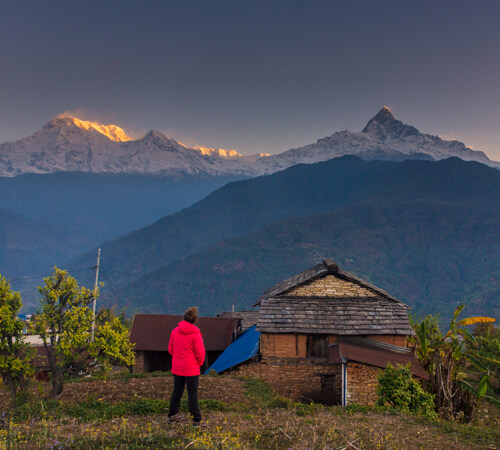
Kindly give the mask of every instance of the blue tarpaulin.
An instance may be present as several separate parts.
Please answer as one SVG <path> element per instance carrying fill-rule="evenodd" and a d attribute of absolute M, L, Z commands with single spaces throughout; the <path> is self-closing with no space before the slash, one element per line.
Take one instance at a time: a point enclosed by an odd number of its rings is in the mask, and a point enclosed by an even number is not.
<path fill-rule="evenodd" d="M 232 343 L 224 351 L 217 359 L 207 370 L 204 374 L 208 374 L 211 370 L 215 370 L 218 374 L 245 361 L 257 355 L 259 350 L 259 342 L 260 332 L 256 330 L 256 324 L 245 331 Z"/>

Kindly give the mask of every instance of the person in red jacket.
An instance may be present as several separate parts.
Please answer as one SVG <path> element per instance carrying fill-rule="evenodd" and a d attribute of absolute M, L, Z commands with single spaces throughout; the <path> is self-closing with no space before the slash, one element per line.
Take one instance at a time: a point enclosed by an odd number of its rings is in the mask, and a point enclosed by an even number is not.
<path fill-rule="evenodd" d="M 169 340 L 168 351 L 172 356 L 172 372 L 174 376 L 174 387 L 171 398 L 168 416 L 171 423 L 179 421 L 182 417 L 178 412 L 185 385 L 187 384 L 189 410 L 193 419 L 193 425 L 198 426 L 201 421 L 201 414 L 198 402 L 198 391 L 200 368 L 203 364 L 205 359 L 205 350 L 202 336 L 199 328 L 194 325 L 197 318 L 198 310 L 196 307 L 191 307 L 184 314 L 184 318 L 172 332 Z"/>

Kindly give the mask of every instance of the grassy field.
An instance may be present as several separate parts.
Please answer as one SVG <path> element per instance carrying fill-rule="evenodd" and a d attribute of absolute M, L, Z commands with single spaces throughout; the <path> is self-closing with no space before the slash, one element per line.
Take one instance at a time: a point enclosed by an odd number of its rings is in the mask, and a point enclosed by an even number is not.
<path fill-rule="evenodd" d="M 278 396 L 265 384 L 258 380 L 228 376 L 202 377 L 200 381 L 200 404 L 207 426 L 199 429 L 192 427 L 187 411 L 187 401 L 183 400 L 184 421 L 171 425 L 167 421 L 168 398 L 172 388 L 172 377 L 167 374 L 154 374 L 140 377 L 123 376 L 105 380 L 85 380 L 69 383 L 58 401 L 49 401 L 44 399 L 48 387 L 43 383 L 33 386 L 30 401 L 23 405 L 13 405 L 5 388 L 0 387 L 0 448 L 37 448 L 78 449 L 113 448 L 238 449 L 332 449 L 452 448 L 456 449 L 483 448 L 500 448 L 500 411 L 486 404 L 481 405 L 477 421 L 469 425 L 442 421 L 433 421 L 417 416 L 389 410 L 354 407 L 345 408 L 296 403 Z"/>

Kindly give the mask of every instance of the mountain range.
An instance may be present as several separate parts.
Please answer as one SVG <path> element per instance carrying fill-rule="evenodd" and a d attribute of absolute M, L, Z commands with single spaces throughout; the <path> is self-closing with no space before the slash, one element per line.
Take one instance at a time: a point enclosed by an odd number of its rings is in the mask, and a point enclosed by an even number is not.
<path fill-rule="evenodd" d="M 212 314 L 231 307 L 249 308 L 255 297 L 272 284 L 329 256 L 345 268 L 380 286 L 412 305 L 417 312 L 446 311 L 458 301 L 466 301 L 479 311 L 498 314 L 500 210 L 499 164 L 460 143 L 425 134 L 399 120 L 384 106 L 360 132 L 340 131 L 309 145 L 274 155 L 243 156 L 233 150 L 189 147 L 154 130 L 134 141 L 117 125 L 104 125 L 71 117 L 57 117 L 30 137 L 0 145 L 0 273 L 14 280 L 13 288 L 20 290 L 29 309 L 36 308 L 36 287 L 54 264 L 67 268 L 84 284 L 92 287 L 97 246 L 102 249 L 101 275 L 105 284 L 101 299 L 102 305 L 128 306 L 130 311 L 178 313 L 193 300 L 202 307 L 202 314 Z"/>
<path fill-rule="evenodd" d="M 472 160 L 500 168 L 500 163 L 492 161 L 481 151 L 472 150 L 459 141 L 447 141 L 435 136 L 421 133 L 415 128 L 396 119 L 388 107 L 383 107 L 368 123 L 361 132 L 339 131 L 312 144 L 290 150 L 274 155 L 260 154 L 244 156 L 233 150 L 198 148 L 190 148 L 156 130 L 152 130 L 139 140 L 132 140 L 119 126 L 98 124 L 73 117 L 56 117 L 32 135 L 14 142 L 0 143 L 0 176 L 11 177 L 27 173 L 84 172 L 107 174 L 141 174 L 180 177 L 187 175 L 218 177 L 236 177 L 243 178 L 273 173 L 299 163 L 311 163 L 323 161 L 348 154 L 353 154 L 367 160 L 380 159 L 392 160 L 415 159 L 431 159 L 438 160 L 455 156 L 465 160 Z"/>

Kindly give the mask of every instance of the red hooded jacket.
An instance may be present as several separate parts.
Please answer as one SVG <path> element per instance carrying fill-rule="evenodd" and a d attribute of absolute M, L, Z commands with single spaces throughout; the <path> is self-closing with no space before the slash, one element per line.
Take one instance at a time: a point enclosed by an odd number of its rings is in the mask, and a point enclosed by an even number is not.
<path fill-rule="evenodd" d="M 193 376 L 200 375 L 200 368 L 203 364 L 205 359 L 205 350 L 202 336 L 198 327 L 188 322 L 183 320 L 178 325 L 172 332 L 169 340 L 168 351 L 172 356 L 172 374 L 182 376 Z"/>

